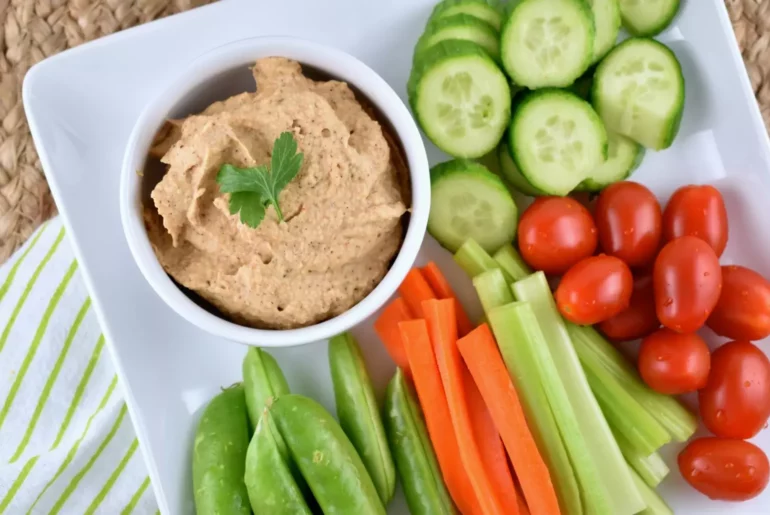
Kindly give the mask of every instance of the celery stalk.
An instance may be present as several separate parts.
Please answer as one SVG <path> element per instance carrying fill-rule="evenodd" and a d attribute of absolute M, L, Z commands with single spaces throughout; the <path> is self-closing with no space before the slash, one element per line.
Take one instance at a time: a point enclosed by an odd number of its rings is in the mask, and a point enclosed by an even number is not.
<path fill-rule="evenodd" d="M 526 419 L 533 429 L 532 434 L 550 472 L 562 513 L 579 514 L 583 512 L 580 492 L 571 463 L 556 421 L 555 414 L 550 405 L 544 386 L 546 382 L 540 372 L 532 347 L 520 339 L 515 324 L 509 317 L 513 304 L 493 308 L 487 314 L 490 324 L 499 346 L 501 353 L 521 400 Z"/>
<path fill-rule="evenodd" d="M 495 309 L 489 315 L 506 363 L 511 362 L 512 368 L 521 367 L 523 362 L 517 354 L 528 353 L 530 356 L 528 366 L 534 366 L 539 381 L 545 393 L 578 482 L 586 513 L 612 513 L 609 494 L 599 475 L 599 468 L 581 433 L 577 415 L 569 399 L 565 385 L 562 380 L 531 305 L 527 302 L 519 302 Z"/>
<path fill-rule="evenodd" d="M 500 268 L 497 262 L 473 239 L 469 239 L 454 253 L 454 259 L 468 275 L 472 278 L 486 271 Z M 513 278 L 509 276 L 503 271 L 507 283 L 512 282 Z"/>
<path fill-rule="evenodd" d="M 575 349 L 584 367 L 591 368 L 595 370 L 601 369 L 611 376 L 670 433 L 675 441 L 683 442 L 689 439 L 697 429 L 697 418 L 674 397 L 661 394 L 651 389 L 645 385 L 634 368 L 619 351 L 608 342 L 592 327 L 582 326 L 567 323 L 567 329 L 571 337 Z"/>
<path fill-rule="evenodd" d="M 506 272 L 514 280 L 519 280 L 531 274 L 532 271 L 511 244 L 502 246 L 492 257 L 496 261 L 500 268 Z"/>
<path fill-rule="evenodd" d="M 638 451 L 631 446 L 626 438 L 616 429 L 612 428 L 617 442 L 626 460 L 629 464 L 645 482 L 648 485 L 652 488 L 656 488 L 669 473 L 670 471 L 660 454 L 656 452 L 646 455 Z"/>
<path fill-rule="evenodd" d="M 580 431 L 587 444 L 591 455 L 598 465 L 601 482 L 608 490 L 611 502 L 611 513 L 615 515 L 635 514 L 644 508 L 644 502 L 630 474 L 630 470 L 621 453 L 604 416 L 590 388 L 569 334 L 557 309 L 545 276 L 541 271 L 513 284 L 514 295 L 519 300 L 530 302 L 550 350 L 560 376 L 565 385 L 570 402 L 577 415 Z"/>
<path fill-rule="evenodd" d="M 496 307 L 514 302 L 513 295 L 510 288 L 505 279 L 503 273 L 500 269 L 494 269 L 482 273 L 473 278 L 473 283 L 481 302 L 484 312 L 487 313 Z"/>
<path fill-rule="evenodd" d="M 635 484 L 639 490 L 646 505 L 645 509 L 639 512 L 639 515 L 674 515 L 674 513 L 671 509 L 654 489 L 650 488 L 639 476 L 633 469 L 629 467 L 633 479 Z"/>
<path fill-rule="evenodd" d="M 670 435 L 662 425 L 645 409 L 609 374 L 599 367 L 582 365 L 591 388 L 605 416 L 612 428 L 625 436 L 631 446 L 644 455 L 649 455 L 667 443 L 671 441 Z"/>

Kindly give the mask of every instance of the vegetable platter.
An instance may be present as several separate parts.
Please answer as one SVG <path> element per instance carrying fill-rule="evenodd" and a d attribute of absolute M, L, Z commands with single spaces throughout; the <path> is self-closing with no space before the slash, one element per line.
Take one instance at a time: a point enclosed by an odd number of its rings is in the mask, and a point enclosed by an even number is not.
<path fill-rule="evenodd" d="M 491 204 L 477 206 L 483 223 L 436 216 L 410 280 L 399 295 L 414 319 L 385 325 L 407 343 L 403 355 L 383 343 L 377 324 L 393 305 L 333 343 L 262 352 L 220 342 L 178 320 L 155 298 L 136 270 L 127 265 L 122 287 L 107 281 L 105 271 L 130 259 L 124 242 L 110 239 L 121 230 L 107 202 L 97 230 L 83 223 L 82 193 L 55 167 L 46 165 L 127 392 L 127 398 L 163 513 L 194 513 L 196 494 L 202 506 L 232 492 L 192 488 L 223 455 L 230 463 L 230 481 L 243 475 L 244 485 L 235 485 L 245 513 L 250 492 L 262 488 L 287 495 L 284 499 L 312 498 L 293 512 L 314 511 L 347 496 L 361 512 L 419 513 L 420 498 L 431 513 L 483 502 L 482 512 L 571 512 L 562 506 L 588 506 L 596 513 L 767 513 L 770 492 L 730 491 L 747 501 L 711 501 L 725 492 L 695 480 L 707 475 L 697 463 L 708 451 L 709 441 L 698 439 L 715 433 L 741 442 L 719 450 L 748 460 L 743 465 L 732 459 L 718 463 L 725 469 L 760 478 L 764 464 L 760 455 L 770 450 L 770 433 L 750 417 L 730 425 L 731 417 L 712 390 L 735 376 L 735 359 L 712 352 L 702 401 L 707 398 L 713 418 L 697 410 L 697 394 L 670 395 L 702 386 L 697 367 L 689 378 L 651 366 L 639 375 L 634 362 L 638 343 L 610 345 L 596 331 L 561 321 L 598 322 L 633 300 L 627 297 L 628 275 L 661 257 L 660 241 L 698 232 L 692 244 L 721 265 L 742 265 L 767 278 L 770 241 L 764 236 L 770 205 L 770 148 L 721 1 L 682 2 L 672 20 L 667 9 L 620 14 L 620 21 L 641 38 L 615 47 L 611 37 L 602 39 L 584 2 L 526 0 L 480 22 L 478 8 L 432 18 L 435 1 L 308 3 L 301 9 L 279 3 L 226 2 L 167 22 L 166 32 L 189 45 L 193 56 L 231 39 L 277 31 L 330 42 L 364 59 L 410 101 L 436 167 L 434 206 L 453 214 L 450 200 L 459 192 L 475 195 Z M 608 301 L 605 312 L 584 312 L 576 281 L 549 282 L 531 268 L 549 268 L 555 263 L 526 250 L 531 197 L 572 198 L 596 242 L 578 250 L 590 261 L 599 245 L 606 255 L 611 246 L 623 292 L 617 306 Z M 164 45 L 158 31 L 139 31 L 41 66 L 28 88 L 38 99 L 84 90 L 85 82 L 47 90 L 41 80 L 65 64 L 70 76 L 117 60 L 132 75 L 150 77 L 174 61 L 171 51 L 180 45 Z M 660 240 L 645 251 L 618 246 L 597 212 L 611 213 L 613 201 L 596 194 L 624 178 L 647 189 L 660 209 Z M 728 230 L 725 249 L 710 232 L 675 223 L 680 187 L 711 185 L 723 200 Z M 767 343 L 755 334 L 737 335 L 728 310 L 718 308 L 724 292 L 736 291 L 740 300 L 746 275 L 724 279 L 703 308 L 710 326 L 696 332 L 713 349 L 729 340 L 713 330 L 751 339 L 747 354 L 767 356 Z M 564 4 L 563 19 L 543 28 L 543 34 L 566 33 L 571 41 L 560 54 L 547 49 L 541 58 L 558 63 L 552 74 L 529 62 L 517 42 L 518 26 L 554 16 L 550 6 Z M 451 55 L 444 65 L 477 78 L 489 73 L 489 88 L 470 105 L 471 115 L 423 103 L 441 97 L 446 78 L 434 63 Z M 638 69 L 633 57 L 654 55 L 650 73 L 666 93 L 653 109 L 620 110 L 628 85 L 616 83 Z M 678 319 L 664 297 L 654 316 L 675 332 L 697 328 L 703 321 Z M 88 152 L 67 169 L 103 170 L 112 152 Z M 347 480 L 330 485 L 322 470 L 310 469 L 327 458 L 336 462 L 335 471 L 360 487 L 351 492 Z M 52 154 L 62 147 L 53 143 L 78 134 L 76 125 L 54 134 L 35 129 Z M 557 263 L 548 276 L 590 277 L 588 272 L 570 274 L 583 260 Z M 449 97 L 466 98 L 467 79 L 447 80 Z M 440 31 L 472 33 L 477 42 L 441 40 Z M 242 428 L 234 449 L 221 426 Z M 94 175 L 94 203 L 110 174 Z M 262 385 L 267 412 L 246 386 Z M 54 107 L 49 101 L 32 110 L 32 123 Z M 196 30 L 217 23 L 228 24 L 228 34 Z M 537 49 L 546 38 L 536 28 L 527 40 Z M 276 464 L 271 478 L 253 460 Z M 103 99 L 105 117 L 121 102 Z M 111 123 L 139 105 L 123 104 Z M 481 426 L 499 440 L 475 438 Z M 665 291 L 652 269 L 653 293 Z M 538 218 L 530 251 L 538 249 Z M 397 374 L 394 359 L 410 371 Z M 148 59 L 119 59 L 138 52 Z M 595 68 L 591 85 L 583 73 Z"/>

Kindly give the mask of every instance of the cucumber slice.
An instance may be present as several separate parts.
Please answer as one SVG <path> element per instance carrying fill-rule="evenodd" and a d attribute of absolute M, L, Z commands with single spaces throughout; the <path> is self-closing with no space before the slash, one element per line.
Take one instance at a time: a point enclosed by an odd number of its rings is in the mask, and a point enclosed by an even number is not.
<path fill-rule="evenodd" d="M 677 13 L 680 5 L 680 0 L 619 0 L 620 13 L 623 25 L 632 35 L 639 36 L 653 36 L 658 34 L 668 27 Z"/>
<path fill-rule="evenodd" d="M 572 93 L 556 89 L 545 89 L 528 94 L 514 112 L 509 132 L 508 144 L 515 163 L 522 174 L 532 186 L 550 195 L 566 195 L 582 182 L 606 159 L 607 145 L 607 133 L 599 117 L 590 104 Z"/>
<path fill-rule="evenodd" d="M 567 87 L 583 74 L 592 62 L 595 32 L 592 12 L 583 0 L 523 0 L 514 7 L 502 30 L 500 47 L 503 66 L 515 83 L 533 89 L 547 87 Z"/>
<path fill-rule="evenodd" d="M 499 157 L 501 172 L 504 178 L 508 180 L 513 187 L 519 192 L 529 196 L 541 196 L 546 194 L 531 184 L 521 173 L 510 154 L 508 145 L 503 141 L 498 148 Z"/>
<path fill-rule="evenodd" d="M 431 15 L 431 19 L 435 19 L 452 16 L 458 14 L 465 14 L 473 16 L 488 23 L 493 26 L 496 30 L 500 30 L 502 23 L 502 14 L 494 7 L 484 0 L 444 0 L 435 6 Z"/>
<path fill-rule="evenodd" d="M 595 36 L 592 61 L 597 62 L 609 52 L 615 45 L 621 26 L 621 21 L 620 8 L 617 0 L 587 0 L 591 8 L 595 27 Z"/>
<path fill-rule="evenodd" d="M 649 148 L 657 150 L 668 148 L 672 143 L 678 131 L 684 105 L 684 79 L 680 65 L 674 53 L 666 46 L 654 40 L 645 38 L 632 38 L 617 46 L 597 67 L 592 92 L 592 102 L 608 129 L 626 136 Z"/>
<path fill-rule="evenodd" d="M 446 39 L 426 50 L 414 64 L 407 86 L 410 104 L 422 129 L 434 144 L 452 156 L 467 158 L 477 158 L 494 149 L 500 141 L 510 119 L 511 94 L 507 79 L 487 52 L 477 45 L 468 41 Z"/>
<path fill-rule="evenodd" d="M 487 252 L 493 252 L 503 245 L 512 241 L 516 232 L 518 217 L 517 207 L 502 180 L 483 166 L 475 162 L 467 160 L 454 160 L 434 166 L 430 171 L 432 200 L 428 224 L 428 231 L 440 244 L 452 252 L 456 251 L 467 239 L 472 238 Z"/>
<path fill-rule="evenodd" d="M 640 165 L 645 152 L 643 147 L 634 141 L 624 136 L 608 131 L 608 141 L 607 160 L 600 164 L 577 189 L 581 191 L 597 192 L 611 184 L 625 179 Z"/>
<path fill-rule="evenodd" d="M 423 52 L 437 43 L 449 39 L 466 40 L 478 44 L 494 58 L 499 60 L 499 36 L 497 31 L 492 25 L 474 16 L 463 14 L 459 14 L 451 16 L 443 17 L 431 21 L 415 47 L 414 60 L 419 59 Z"/>

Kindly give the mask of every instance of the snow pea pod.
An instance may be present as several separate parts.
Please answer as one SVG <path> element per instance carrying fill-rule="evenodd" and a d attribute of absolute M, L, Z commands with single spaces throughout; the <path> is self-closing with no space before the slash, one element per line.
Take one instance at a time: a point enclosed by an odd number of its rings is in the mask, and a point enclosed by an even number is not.
<path fill-rule="evenodd" d="M 250 347 L 247 352 L 242 365 L 246 403 L 252 428 L 256 427 L 266 404 L 277 396 L 290 393 L 288 384 L 281 370 L 274 357 L 265 351 L 255 347 Z"/>
<path fill-rule="evenodd" d="M 253 512 L 259 514 L 284 515 L 311 515 L 311 511 L 308 507 L 287 463 L 279 450 L 273 430 L 269 412 L 264 409 L 248 448 L 246 459 L 245 481 Z"/>
<path fill-rule="evenodd" d="M 385 433 L 371 381 L 358 345 L 350 333 L 343 333 L 332 338 L 329 343 L 329 360 L 339 422 L 342 428 L 359 454 L 376 487 L 383 504 L 387 504 L 393 496 L 395 487 L 395 468 Z"/>
<path fill-rule="evenodd" d="M 444 483 L 419 405 L 412 390 L 408 384 L 400 367 L 386 388 L 384 415 L 385 428 L 410 511 L 411 515 L 447 515 L 457 513 Z"/>
<path fill-rule="evenodd" d="M 268 409 L 291 455 L 311 489 L 323 513 L 385 515 L 385 510 L 372 480 L 354 447 L 336 420 L 317 402 L 301 395 L 289 394 L 277 398 Z"/>
<path fill-rule="evenodd" d="M 244 478 L 245 461 L 249 440 L 249 429 L 244 390 L 240 383 L 223 391 L 212 399 L 204 411 L 196 433 L 193 454 L 193 482 L 196 511 L 198 515 L 251 515 L 251 510 Z"/>

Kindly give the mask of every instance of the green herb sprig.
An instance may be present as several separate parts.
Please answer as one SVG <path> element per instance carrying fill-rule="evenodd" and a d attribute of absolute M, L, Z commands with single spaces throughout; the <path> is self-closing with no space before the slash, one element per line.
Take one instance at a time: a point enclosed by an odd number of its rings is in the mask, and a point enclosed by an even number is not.
<path fill-rule="evenodd" d="M 222 165 L 216 177 L 220 190 L 224 193 L 230 193 L 229 209 L 231 214 L 240 213 L 240 221 L 252 228 L 257 228 L 264 218 L 267 205 L 273 205 L 280 222 L 284 221 L 278 198 L 281 191 L 297 174 L 301 168 L 304 157 L 303 153 L 297 151 L 297 143 L 291 132 L 282 132 L 274 143 L 269 171 L 266 165 L 246 168 L 239 168 L 229 164 Z"/>

